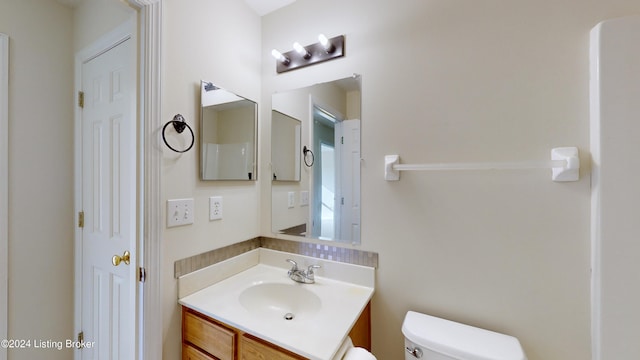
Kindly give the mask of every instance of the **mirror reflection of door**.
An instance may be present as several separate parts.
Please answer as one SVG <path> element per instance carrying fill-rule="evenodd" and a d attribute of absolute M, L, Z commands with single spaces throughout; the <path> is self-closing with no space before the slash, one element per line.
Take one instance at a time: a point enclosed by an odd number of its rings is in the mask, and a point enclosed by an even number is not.
<path fill-rule="evenodd" d="M 340 131 L 335 131 L 340 127 L 341 115 L 314 105 L 313 112 L 313 149 L 316 157 L 313 169 L 313 207 L 312 236 L 322 239 L 334 239 L 339 232 L 340 217 L 339 194 L 339 175 L 340 171 L 338 154 L 340 146 L 336 152 L 336 144 L 340 143 L 336 138 Z"/>
<path fill-rule="evenodd" d="M 339 223 L 336 228 L 340 230 L 339 237 L 353 243 L 360 239 L 360 163 L 361 159 L 360 146 L 360 119 L 350 119 L 339 122 L 337 129 L 336 139 L 341 139 L 336 143 L 339 143 L 340 150 L 338 154 L 340 167 L 338 180 L 340 192 L 340 211 Z"/>
<path fill-rule="evenodd" d="M 313 167 L 313 187 L 312 236 L 321 239 L 339 239 L 350 241 L 360 238 L 360 198 L 359 194 L 360 172 L 360 121 L 356 119 L 350 120 L 343 120 L 343 115 L 314 104 L 313 111 L 313 148 L 316 155 L 315 163 Z"/>

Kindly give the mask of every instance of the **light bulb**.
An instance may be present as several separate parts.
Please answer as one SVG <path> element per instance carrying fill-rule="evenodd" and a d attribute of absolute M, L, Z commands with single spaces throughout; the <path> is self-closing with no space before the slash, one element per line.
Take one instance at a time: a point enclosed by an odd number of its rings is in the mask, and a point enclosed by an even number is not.
<path fill-rule="evenodd" d="M 297 42 L 293 42 L 293 47 L 299 55 L 300 54 L 304 59 L 308 59 L 311 57 L 311 53 L 310 53 L 301 45 Z"/>
<path fill-rule="evenodd" d="M 271 53 L 273 57 L 277 60 L 281 61 L 284 57 L 278 50 L 274 49 L 273 49 Z"/>
<path fill-rule="evenodd" d="M 273 49 L 271 53 L 274 58 L 279 61 L 286 65 L 290 64 L 290 60 L 277 50 L 275 49 Z"/>
<path fill-rule="evenodd" d="M 318 37 L 319 42 L 323 45 L 322 46 L 326 48 L 329 44 L 329 42 L 327 38 L 324 34 L 320 34 Z"/>
<path fill-rule="evenodd" d="M 331 53 L 335 51 L 335 47 L 324 34 L 319 34 L 318 39 L 320 43 L 323 47 L 327 53 Z"/>

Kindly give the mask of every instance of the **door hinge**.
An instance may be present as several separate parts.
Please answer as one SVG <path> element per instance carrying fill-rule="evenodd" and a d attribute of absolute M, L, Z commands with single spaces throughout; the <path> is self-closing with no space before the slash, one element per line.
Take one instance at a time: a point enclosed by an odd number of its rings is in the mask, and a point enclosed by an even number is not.
<path fill-rule="evenodd" d="M 344 144 L 344 136 L 341 136 L 341 144 Z"/>
<path fill-rule="evenodd" d="M 84 335 L 83 331 L 82 331 L 77 334 L 77 340 L 79 343 L 83 343 L 84 341 Z"/>
<path fill-rule="evenodd" d="M 139 267 L 139 272 L 138 281 L 144 283 L 146 280 L 146 269 L 143 267 Z"/>
<path fill-rule="evenodd" d="M 81 210 L 78 214 L 78 226 L 79 228 L 83 228 L 84 226 L 84 212 L 82 211 Z"/>
<path fill-rule="evenodd" d="M 78 106 L 81 108 L 85 107 L 84 106 L 84 93 L 83 91 L 79 91 L 78 94 Z"/>

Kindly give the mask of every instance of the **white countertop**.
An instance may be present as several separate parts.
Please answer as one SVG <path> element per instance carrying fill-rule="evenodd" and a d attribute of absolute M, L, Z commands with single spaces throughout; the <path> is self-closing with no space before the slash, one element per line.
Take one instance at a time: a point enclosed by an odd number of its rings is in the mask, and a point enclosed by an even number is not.
<path fill-rule="evenodd" d="M 244 265 L 242 270 L 189 295 L 180 298 L 179 303 L 238 329 L 263 339 L 295 353 L 313 360 L 331 360 L 374 293 L 373 281 L 375 269 L 356 265 L 352 265 L 258 248 L 258 256 L 248 255 L 249 263 Z M 316 295 L 320 300 L 320 309 L 315 312 L 309 312 L 290 310 L 297 316 L 292 320 L 285 320 L 283 315 L 276 311 L 270 311 L 256 315 L 240 303 L 240 295 L 244 290 L 253 286 L 268 283 L 300 286 Z M 291 258 L 298 262 L 300 268 L 305 269 L 308 265 L 319 264 L 323 268 L 316 270 L 316 279 L 314 284 L 300 284 L 293 281 L 287 275 L 289 264 L 284 260 Z M 208 267 L 207 271 L 219 273 L 224 272 L 225 262 Z M 237 268 L 238 259 L 227 262 L 227 269 L 230 263 Z"/>

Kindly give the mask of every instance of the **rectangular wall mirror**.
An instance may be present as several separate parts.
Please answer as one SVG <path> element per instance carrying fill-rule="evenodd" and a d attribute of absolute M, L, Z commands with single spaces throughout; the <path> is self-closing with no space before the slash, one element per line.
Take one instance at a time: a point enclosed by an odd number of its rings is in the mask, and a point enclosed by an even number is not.
<path fill-rule="evenodd" d="M 257 107 L 256 103 L 219 87 L 210 82 L 201 81 L 201 91 L 200 162 L 201 180 L 256 180 L 257 138 Z"/>
<path fill-rule="evenodd" d="M 355 244 L 360 244 L 360 159 L 361 95 L 360 76 L 354 76 L 304 88 L 272 94 L 272 231 L 276 233 Z M 279 174 L 285 158 L 288 169 L 294 169 L 294 178 L 283 181 Z M 291 124 L 286 131 L 281 128 L 281 121 L 284 117 Z M 293 126 L 300 126 L 301 132 L 299 145 L 295 130 Z M 301 168 L 299 179 L 295 177 L 295 167 Z M 297 153 L 285 153 L 292 150 Z"/>

